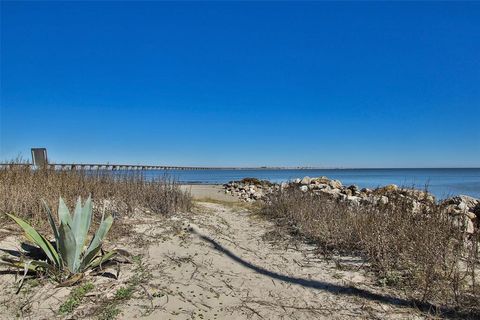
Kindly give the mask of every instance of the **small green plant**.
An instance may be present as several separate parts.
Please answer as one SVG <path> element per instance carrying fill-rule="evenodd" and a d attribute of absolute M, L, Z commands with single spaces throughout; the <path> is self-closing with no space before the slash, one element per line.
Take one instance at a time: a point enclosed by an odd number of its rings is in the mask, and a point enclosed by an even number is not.
<path fill-rule="evenodd" d="M 86 246 L 88 234 L 92 219 L 92 199 L 88 198 L 83 206 L 79 196 L 74 212 L 72 216 L 63 199 L 59 198 L 58 216 L 59 226 L 56 225 L 51 212 L 46 204 L 48 220 L 53 232 L 55 240 L 54 245 L 25 221 L 11 214 L 6 214 L 24 230 L 27 239 L 38 246 L 45 255 L 45 259 L 38 259 L 2 257 L 0 263 L 9 266 L 29 271 L 46 273 L 60 282 L 70 279 L 79 279 L 85 271 L 97 268 L 108 262 L 117 254 L 116 250 L 111 251 L 104 254 L 100 254 L 103 241 L 111 227 L 113 222 L 112 216 L 105 217 L 104 213 L 97 231 L 92 238 L 88 246 Z"/>
<path fill-rule="evenodd" d="M 109 305 L 107 305 L 101 312 L 98 316 L 97 320 L 112 320 L 116 318 L 120 313 L 121 311 L 113 304 Z"/>
<path fill-rule="evenodd" d="M 115 294 L 115 298 L 119 300 L 127 300 L 131 298 L 133 294 L 134 290 L 134 287 L 130 285 L 131 286 L 123 287 L 119 288 L 116 292 Z"/>
<path fill-rule="evenodd" d="M 92 283 L 87 283 L 74 289 L 69 296 L 69 298 L 60 306 L 59 311 L 59 312 L 63 314 L 67 314 L 73 312 L 73 310 L 79 306 L 81 302 L 88 292 L 90 292 L 94 287 Z"/>
<path fill-rule="evenodd" d="M 396 286 L 400 285 L 402 280 L 401 276 L 399 272 L 389 271 L 391 272 L 386 272 L 384 276 L 379 278 L 378 283 L 382 286 Z"/>
<path fill-rule="evenodd" d="M 125 286 L 118 288 L 115 293 L 114 297 L 107 300 L 103 300 L 102 304 L 95 309 L 94 313 L 99 320 L 112 320 L 116 318 L 121 312 L 119 306 L 124 303 L 128 300 L 133 298 L 133 294 L 138 291 L 138 288 L 147 282 L 151 277 L 150 273 L 143 262 L 141 256 L 133 256 L 132 261 L 137 265 L 133 271 L 134 273 L 128 281 Z"/>
<path fill-rule="evenodd" d="M 40 283 L 38 279 L 34 278 L 32 279 L 31 279 L 27 282 L 30 287 L 30 288 L 34 288 L 40 285 Z"/>

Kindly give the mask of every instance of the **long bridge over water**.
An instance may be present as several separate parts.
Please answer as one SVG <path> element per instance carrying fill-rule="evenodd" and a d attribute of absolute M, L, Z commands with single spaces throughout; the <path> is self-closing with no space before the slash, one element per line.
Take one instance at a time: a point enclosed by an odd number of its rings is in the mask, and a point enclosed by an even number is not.
<path fill-rule="evenodd" d="M 46 148 L 31 148 L 32 162 L 12 162 L 0 163 L 0 169 L 16 168 L 20 167 L 37 168 L 45 168 L 59 170 L 132 170 L 130 171 L 139 170 L 242 170 L 283 169 L 312 169 L 314 168 L 300 167 L 291 168 L 287 167 L 213 167 L 191 166 L 179 166 L 157 165 L 129 164 L 93 163 L 52 163 L 48 160 Z"/>
<path fill-rule="evenodd" d="M 85 163 L 57 163 L 59 164 L 52 163 L 44 164 L 41 166 L 37 166 L 31 163 L 0 163 L 0 168 L 29 167 L 33 168 L 40 167 L 58 170 L 133 170 L 204 170 L 250 170 L 273 169 L 287 169 L 287 168 L 253 167 L 217 167 L 183 166 L 152 165 L 111 164 Z"/>

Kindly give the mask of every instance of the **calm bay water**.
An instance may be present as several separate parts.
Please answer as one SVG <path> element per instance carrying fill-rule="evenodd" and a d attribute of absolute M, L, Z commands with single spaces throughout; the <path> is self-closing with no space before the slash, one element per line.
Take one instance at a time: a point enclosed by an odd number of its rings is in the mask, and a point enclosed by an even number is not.
<path fill-rule="evenodd" d="M 460 169 L 303 169 L 281 170 L 269 169 L 247 170 L 209 170 L 187 171 L 176 170 L 160 171 L 146 171 L 147 177 L 161 176 L 166 174 L 183 183 L 196 184 L 222 184 L 234 180 L 240 180 L 246 177 L 253 177 L 274 182 L 280 182 L 292 180 L 306 176 L 313 177 L 326 176 L 332 179 L 338 179 L 345 185 L 355 184 L 360 187 L 373 188 L 390 184 L 395 184 L 402 186 L 423 189 L 427 186 L 429 191 L 439 198 L 445 198 L 449 196 L 462 194 L 480 198 L 480 168 L 464 168 Z"/>

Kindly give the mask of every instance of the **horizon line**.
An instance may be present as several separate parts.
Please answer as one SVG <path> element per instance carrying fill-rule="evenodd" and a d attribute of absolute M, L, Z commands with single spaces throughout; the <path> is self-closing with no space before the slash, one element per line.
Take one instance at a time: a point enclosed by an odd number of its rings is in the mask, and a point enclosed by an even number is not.
<path fill-rule="evenodd" d="M 408 169 L 412 170 L 417 169 L 480 169 L 480 166 L 476 167 L 450 166 L 433 167 L 425 166 L 421 166 L 415 167 L 411 166 L 403 167 L 362 167 L 338 166 L 340 167 L 332 166 L 210 166 L 206 165 L 202 166 L 198 165 L 168 165 L 146 164 L 119 164 L 107 162 L 107 163 L 66 163 L 49 163 L 49 165 L 67 166 L 71 165 L 82 166 L 99 166 L 138 167 L 166 167 L 162 170 L 172 170 L 184 168 L 195 168 L 209 170 L 207 169 L 228 170 L 383 170 L 394 169 L 399 170 L 404 169 Z M 34 165 L 30 162 L 18 163 L 11 161 L 9 162 L 0 162 L 0 166 L 15 165 Z"/>

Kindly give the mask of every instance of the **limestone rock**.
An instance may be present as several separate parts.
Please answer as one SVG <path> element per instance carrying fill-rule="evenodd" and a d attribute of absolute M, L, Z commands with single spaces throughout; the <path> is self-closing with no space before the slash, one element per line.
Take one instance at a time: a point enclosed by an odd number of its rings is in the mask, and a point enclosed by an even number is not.
<path fill-rule="evenodd" d="M 335 189 L 340 189 L 342 187 L 342 183 L 338 180 L 330 180 L 328 183 L 330 186 L 331 187 Z"/>
<path fill-rule="evenodd" d="M 380 203 L 386 205 L 384 204 L 388 204 L 389 200 L 390 199 L 386 196 L 381 196 L 379 200 Z"/>
<path fill-rule="evenodd" d="M 405 201 L 412 212 L 427 212 L 431 207 L 439 205 L 443 212 L 451 217 L 453 222 L 458 226 L 467 234 L 471 234 L 475 232 L 478 225 L 478 218 L 480 215 L 480 200 L 475 198 L 463 195 L 453 197 L 437 203 L 433 195 L 422 190 L 408 189 L 402 189 L 395 185 L 389 185 L 373 190 L 365 188 L 361 189 L 354 185 L 344 187 L 340 181 L 336 180 L 331 180 L 326 177 L 313 178 L 305 177 L 302 179 L 297 179 L 292 182 L 284 182 L 280 184 L 274 184 L 267 181 L 263 181 L 253 178 L 248 178 L 241 181 L 233 181 L 224 185 L 224 192 L 238 198 L 243 201 L 248 202 L 262 201 L 266 200 L 269 195 L 278 190 L 287 190 L 291 188 L 297 188 L 303 192 L 309 192 L 313 194 L 325 196 L 338 201 L 344 201 L 349 205 L 388 206 L 396 205 L 398 200 Z"/>
<path fill-rule="evenodd" d="M 307 192 L 309 190 L 308 186 L 304 185 L 302 185 L 301 187 L 300 185 L 300 190 L 303 192 Z"/>
<path fill-rule="evenodd" d="M 377 193 L 383 194 L 388 193 L 395 192 L 399 190 L 398 186 L 394 184 L 391 184 L 377 189 L 375 190 L 376 192 Z"/>
<path fill-rule="evenodd" d="M 303 185 L 308 185 L 310 184 L 312 179 L 309 177 L 307 176 L 303 178 L 300 183 Z"/>

